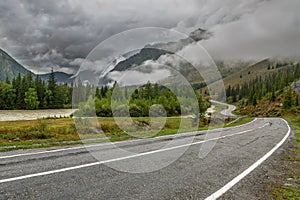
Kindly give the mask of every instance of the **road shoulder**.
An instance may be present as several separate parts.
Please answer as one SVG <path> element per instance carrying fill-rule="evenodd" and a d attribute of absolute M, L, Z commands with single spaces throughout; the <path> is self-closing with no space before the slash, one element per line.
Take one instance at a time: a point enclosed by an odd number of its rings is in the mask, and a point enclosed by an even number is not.
<path fill-rule="evenodd" d="M 299 163 L 287 158 L 291 155 L 294 148 L 296 138 L 295 135 L 295 131 L 293 130 L 290 136 L 284 144 L 269 158 L 261 165 L 255 170 L 248 175 L 247 178 L 242 180 L 222 196 L 220 199 L 270 199 L 277 199 L 278 197 L 275 192 L 280 192 L 279 187 L 285 187 L 290 185 L 293 180 L 291 176 L 291 170 L 293 173 L 300 173 Z"/>

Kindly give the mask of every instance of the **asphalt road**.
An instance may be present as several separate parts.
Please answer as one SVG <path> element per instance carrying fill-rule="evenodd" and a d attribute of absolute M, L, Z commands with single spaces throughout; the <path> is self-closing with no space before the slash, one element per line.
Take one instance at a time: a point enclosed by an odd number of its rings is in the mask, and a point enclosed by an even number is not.
<path fill-rule="evenodd" d="M 227 109 L 221 111 L 221 114 L 227 116 L 231 117 L 235 117 L 237 116 L 232 113 L 236 108 L 234 105 L 232 105 L 225 103 L 220 102 L 212 100 L 210 101 L 213 103 L 220 104 L 228 107 L 227 108 Z"/>
<path fill-rule="evenodd" d="M 121 142 L 113 144 L 104 144 L 94 145 L 84 148 L 80 146 L 63 149 L 46 149 L 22 150 L 0 154 L 0 199 L 204 199 L 208 197 L 214 199 L 231 188 L 238 186 L 240 178 L 247 179 L 247 174 L 265 164 L 264 160 L 268 158 L 285 140 L 288 136 L 289 128 L 285 121 L 281 119 L 257 119 L 252 122 L 241 126 L 211 131 L 207 134 L 212 137 L 207 138 L 206 131 L 156 138 Z M 204 146 L 216 142 L 213 149 L 205 157 L 200 158 L 199 153 Z M 178 157 L 182 150 L 184 152 L 182 156 Z M 164 167 L 155 171 L 155 167 L 159 168 Z"/>

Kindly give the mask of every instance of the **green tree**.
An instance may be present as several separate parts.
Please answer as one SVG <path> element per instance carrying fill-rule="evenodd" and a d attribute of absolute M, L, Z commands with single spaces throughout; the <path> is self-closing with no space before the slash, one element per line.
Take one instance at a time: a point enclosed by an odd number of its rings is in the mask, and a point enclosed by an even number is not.
<path fill-rule="evenodd" d="M 38 98 L 39 103 L 40 101 L 39 108 L 45 108 L 46 106 L 43 102 L 45 94 L 45 84 L 41 79 L 40 77 L 36 76 L 35 83 L 35 88 L 37 92 Z"/>
<path fill-rule="evenodd" d="M 252 105 L 255 105 L 253 106 L 257 105 L 257 98 L 255 94 L 254 95 L 252 101 Z"/>
<path fill-rule="evenodd" d="M 297 106 L 299 106 L 299 96 L 297 92 L 296 91 L 295 104 Z"/>
<path fill-rule="evenodd" d="M 141 116 L 141 108 L 135 104 L 131 104 L 129 108 L 130 116 L 133 117 L 137 117 Z"/>
<path fill-rule="evenodd" d="M 11 85 L 4 83 L 0 83 L 0 109 L 8 110 L 9 109 L 14 109 L 15 102 L 16 98 L 15 91 Z"/>
<path fill-rule="evenodd" d="M 96 87 L 95 97 L 98 97 L 96 98 L 101 99 L 101 95 L 99 87 Z"/>
<path fill-rule="evenodd" d="M 15 89 L 16 93 L 16 107 L 17 109 L 21 109 L 24 108 L 24 104 L 23 101 L 24 103 L 23 91 L 22 82 L 22 78 L 20 73 L 19 72 L 17 77 L 13 82 L 13 88 Z"/>
<path fill-rule="evenodd" d="M 27 92 L 25 92 L 25 98 L 24 100 L 26 105 L 26 109 L 32 110 L 37 109 L 38 109 L 39 103 L 37 93 L 35 88 L 29 88 Z"/>
<path fill-rule="evenodd" d="M 95 114 L 95 100 L 91 95 L 86 102 L 81 102 L 79 103 L 79 107 L 75 114 L 78 118 L 78 116 L 81 117 L 93 117 Z"/>
<path fill-rule="evenodd" d="M 51 72 L 49 76 L 48 85 L 48 90 L 51 91 L 47 93 L 48 97 L 47 97 L 49 101 L 47 103 L 47 107 L 50 108 L 54 108 L 56 107 L 55 103 L 56 103 L 55 99 L 56 93 L 56 88 L 57 86 L 55 76 L 53 69 L 52 67 Z"/>
<path fill-rule="evenodd" d="M 292 105 L 292 91 L 290 87 L 289 87 L 287 91 L 285 93 L 284 97 L 283 108 L 284 108 L 286 109 L 291 107 Z"/>
<path fill-rule="evenodd" d="M 5 82 L 6 84 L 10 84 L 10 81 L 7 75 L 6 78 Z"/>
<path fill-rule="evenodd" d="M 273 89 L 272 91 L 270 100 L 274 102 L 276 100 L 275 91 Z"/>

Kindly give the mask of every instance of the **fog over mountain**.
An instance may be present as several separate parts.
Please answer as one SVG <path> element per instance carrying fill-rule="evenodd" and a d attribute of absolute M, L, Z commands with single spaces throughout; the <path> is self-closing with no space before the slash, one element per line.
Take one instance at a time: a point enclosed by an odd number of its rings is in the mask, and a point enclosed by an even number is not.
<path fill-rule="evenodd" d="M 162 27 L 178 31 L 187 34 L 199 28 L 209 30 L 212 34 L 211 38 L 198 42 L 203 45 L 214 59 L 235 60 L 239 59 L 250 60 L 257 60 L 267 57 L 298 57 L 300 52 L 300 0 L 245 0 L 157 0 L 151 1 L 129 0 L 116 0 L 104 1 L 92 0 L 83 2 L 78 0 L 61 1 L 57 0 L 48 1 L 30 0 L 0 1 L 0 47 L 6 51 L 29 69 L 36 73 L 48 73 L 53 67 L 55 71 L 61 71 L 69 73 L 76 73 L 81 63 L 93 48 L 112 35 L 134 28 L 151 27 Z M 197 63 L 197 55 L 193 55 L 193 45 L 184 49 L 185 53 L 195 57 Z"/>

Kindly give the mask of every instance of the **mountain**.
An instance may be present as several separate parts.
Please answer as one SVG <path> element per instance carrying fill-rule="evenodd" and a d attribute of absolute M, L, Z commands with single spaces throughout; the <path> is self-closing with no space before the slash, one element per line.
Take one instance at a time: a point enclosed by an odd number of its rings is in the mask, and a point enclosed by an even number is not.
<path fill-rule="evenodd" d="M 28 73 L 33 73 L 24 67 L 13 58 L 7 53 L 1 49 L 0 50 L 0 81 L 4 81 L 6 78 L 7 77 L 11 80 L 18 75 L 19 72 L 22 76 L 23 76 L 27 74 Z"/>
<path fill-rule="evenodd" d="M 182 49 L 186 46 L 192 43 L 209 38 L 211 35 L 211 33 L 205 30 L 201 29 L 197 29 L 189 34 L 189 37 L 184 38 L 177 41 L 164 43 L 158 43 L 145 45 L 141 50 L 129 52 L 116 58 L 113 62 L 109 64 L 106 68 L 99 76 L 101 80 L 101 84 L 99 81 L 99 85 L 106 85 L 114 82 L 108 75 L 114 71 L 125 71 L 142 64 L 146 61 L 150 60 L 154 61 L 158 59 L 163 55 L 168 54 L 172 54 Z M 7 53 L 0 49 L 0 81 L 5 79 L 7 76 L 10 80 L 15 77 L 20 73 L 23 76 L 29 73 L 35 74 L 29 71 L 10 56 Z M 72 74 L 68 74 L 61 72 L 55 72 L 55 76 L 58 83 L 71 83 L 74 79 Z M 191 76 L 193 68 L 189 63 L 181 63 L 179 67 L 179 71 L 184 75 Z M 41 80 L 48 81 L 50 73 L 42 74 L 38 75 L 43 79 Z M 88 74 L 90 72 L 83 72 Z"/>
<path fill-rule="evenodd" d="M 0 50 L 0 81 L 5 81 L 6 77 L 7 77 L 11 80 L 15 77 L 20 73 L 22 77 L 23 76 L 31 72 L 33 76 L 37 75 L 27 69 L 19 63 L 11 56 L 7 53 L 1 49 Z M 67 74 L 63 72 L 54 72 L 55 76 L 56 79 L 58 83 L 70 83 L 74 80 L 70 78 L 74 75 L 72 74 Z M 39 74 L 40 78 L 45 81 L 48 81 L 50 73 L 46 73 L 48 74 Z"/>
<path fill-rule="evenodd" d="M 120 62 L 110 71 L 124 71 L 133 67 L 141 65 L 144 62 L 148 60 L 153 60 L 153 61 L 157 60 L 160 56 L 167 54 L 172 54 L 180 50 L 186 46 L 194 42 L 197 42 L 201 40 L 208 39 L 211 35 L 211 33 L 203 29 L 198 29 L 190 33 L 188 37 L 175 42 L 162 43 L 150 44 L 146 45 L 141 51 L 136 54 L 133 55 L 127 59 Z"/>
<path fill-rule="evenodd" d="M 136 52 L 130 52 L 130 54 L 126 56 L 124 54 L 119 56 L 123 59 L 117 58 L 100 74 L 99 86 L 104 85 L 110 84 L 115 81 L 109 77 L 110 73 L 115 72 L 121 72 L 129 70 L 144 63 L 146 61 L 155 61 L 159 59 L 163 55 L 169 54 L 173 54 L 181 50 L 188 45 L 198 41 L 208 39 L 212 34 L 208 31 L 200 28 L 190 33 L 188 37 L 181 39 L 177 41 L 162 43 L 146 44 L 140 51 Z M 181 63 L 180 66 L 177 66 L 179 71 L 184 75 L 191 76 L 191 74 L 194 74 L 194 69 L 191 64 L 187 63 Z"/>
<path fill-rule="evenodd" d="M 128 59 L 122 61 L 117 64 L 111 71 L 124 71 L 132 67 L 141 65 L 144 62 L 148 60 L 157 60 L 160 56 L 169 53 L 170 55 L 170 52 L 164 50 L 151 48 L 143 48 L 140 52 L 132 56 Z"/>
<path fill-rule="evenodd" d="M 70 77 L 74 76 L 72 75 L 74 74 L 69 74 L 62 72 L 54 72 L 55 78 L 57 82 L 57 83 L 61 84 L 62 83 L 69 83 L 73 82 L 74 79 Z M 50 74 L 51 73 L 48 73 L 44 74 L 38 74 L 38 75 L 42 80 L 47 81 L 48 81 Z"/>
<path fill-rule="evenodd" d="M 255 79 L 256 77 L 260 77 L 263 79 L 268 76 L 274 74 L 275 74 L 283 70 L 286 70 L 293 66 L 289 62 L 282 64 L 279 65 L 277 61 L 274 61 L 269 59 L 265 59 L 256 63 L 243 68 L 229 75 L 221 80 L 215 82 L 209 85 L 209 87 L 214 89 L 215 93 L 220 93 L 220 89 L 219 86 L 220 84 L 224 84 L 225 89 L 229 87 L 229 86 L 234 87 L 238 85 L 243 85 L 243 84 Z"/>

